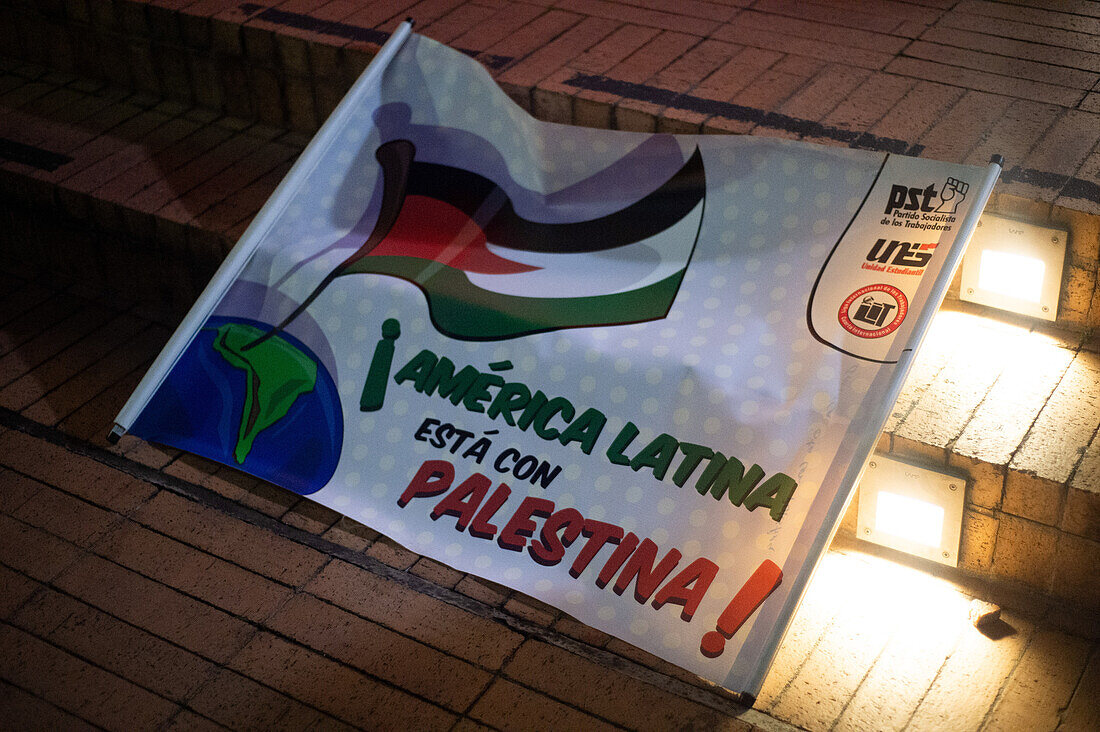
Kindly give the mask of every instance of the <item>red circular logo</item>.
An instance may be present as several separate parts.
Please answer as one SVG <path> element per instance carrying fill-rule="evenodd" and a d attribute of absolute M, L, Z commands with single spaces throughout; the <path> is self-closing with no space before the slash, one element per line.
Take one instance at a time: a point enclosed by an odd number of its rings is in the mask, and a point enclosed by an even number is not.
<path fill-rule="evenodd" d="M 860 338 L 871 339 L 883 337 L 897 330 L 907 315 L 908 303 L 904 293 L 895 286 L 887 284 L 875 284 L 861 287 L 846 298 L 839 310 L 838 318 L 841 325 L 845 330 Z"/>

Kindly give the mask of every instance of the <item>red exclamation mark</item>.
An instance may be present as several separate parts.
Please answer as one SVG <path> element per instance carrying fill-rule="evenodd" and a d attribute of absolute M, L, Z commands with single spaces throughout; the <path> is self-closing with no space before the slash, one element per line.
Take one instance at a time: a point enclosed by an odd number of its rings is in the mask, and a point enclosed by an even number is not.
<path fill-rule="evenodd" d="M 703 655 L 709 658 L 714 658 L 722 654 L 727 639 L 731 638 L 759 606 L 781 583 L 783 574 L 781 568 L 770 560 L 764 560 L 730 602 L 716 622 L 716 630 L 708 632 L 702 637 L 700 650 Z"/>

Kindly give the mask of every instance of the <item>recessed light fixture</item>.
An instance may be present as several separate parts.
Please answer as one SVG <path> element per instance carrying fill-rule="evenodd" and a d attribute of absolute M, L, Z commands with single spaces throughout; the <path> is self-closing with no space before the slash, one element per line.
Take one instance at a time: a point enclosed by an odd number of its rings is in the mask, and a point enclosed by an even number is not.
<path fill-rule="evenodd" d="M 857 522 L 859 538 L 949 566 L 957 566 L 965 490 L 965 479 L 874 454 L 868 464 L 860 483 Z"/>
<path fill-rule="evenodd" d="M 984 213 L 974 233 L 962 263 L 961 299 L 1021 314 L 1052 321 L 1056 320 L 1068 234 L 1066 230 L 1050 228 Z"/>

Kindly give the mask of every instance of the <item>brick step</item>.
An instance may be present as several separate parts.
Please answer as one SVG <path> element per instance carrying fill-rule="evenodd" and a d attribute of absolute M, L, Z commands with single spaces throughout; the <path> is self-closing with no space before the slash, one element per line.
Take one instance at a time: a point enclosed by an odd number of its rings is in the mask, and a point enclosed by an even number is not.
<path fill-rule="evenodd" d="M 206 108 L 234 117 L 310 132 L 316 130 L 404 16 L 402 2 L 342 3 L 326 10 L 323 3 L 302 2 L 257 4 L 228 0 L 83 0 L 34 3 L 0 0 L 0 46 L 6 55 L 58 71 L 89 76 L 117 87 Z M 428 24 L 434 13 L 425 8 L 420 21 Z"/>
<path fill-rule="evenodd" d="M 1100 610 L 1100 590 L 1095 583 L 1095 569 L 1100 558 L 1100 341 L 1048 326 L 1019 326 L 946 305 L 937 316 L 879 441 L 878 452 L 966 478 L 967 484 L 959 568 L 971 576 Z M 855 535 L 856 498 L 842 524 L 846 534 Z"/>
<path fill-rule="evenodd" d="M 484 689 L 492 675 L 477 668 L 498 669 L 529 636 L 588 654 L 585 660 L 555 651 L 553 661 L 601 677 L 644 666 L 645 687 L 627 679 L 617 693 L 655 698 L 669 710 L 668 728 L 697 717 L 700 728 L 720 726 L 722 716 L 747 714 L 711 683 L 594 629 L 530 597 L 414 554 L 366 527 L 290 491 L 204 459 L 126 436 L 115 445 L 106 443 L 107 427 L 171 332 L 141 309 L 98 298 L 81 283 L 0 258 L 0 485 L 4 485 L 0 522 L 17 541 L 0 542 L 1 624 L 32 592 L 12 571 L 46 582 L 90 546 L 98 546 L 90 564 L 71 573 L 85 584 L 65 590 L 192 654 L 222 666 L 249 640 L 253 626 L 286 616 L 287 622 L 269 626 L 297 642 L 314 645 L 332 659 L 460 713 L 479 695 L 469 684 L 474 677 Z M 324 591 L 308 601 L 307 614 L 354 624 L 352 649 L 370 645 L 370 652 L 350 659 L 326 644 L 326 631 L 304 637 L 296 627 L 314 627 L 289 619 L 288 588 L 329 582 L 357 589 L 350 595 Z M 142 665 L 127 669 L 134 684 L 160 683 L 162 676 Z M 308 701 L 316 684 L 304 677 L 283 689 Z M 243 672 L 268 675 L 283 665 L 278 656 Z M 438 683 L 415 670 L 422 654 L 441 675 Z M 376 695 L 375 681 L 347 678 L 342 688 L 364 688 Z M 390 650 L 398 646 L 411 672 L 371 644 Z M 316 704 L 339 717 L 362 706 L 328 708 L 330 698 Z M 584 716 L 574 714 L 563 726 L 593 728 Z M 152 607 L 189 622 L 163 624 Z M 9 653 L 0 665 L 0 677 L 19 664 Z M 347 609 L 370 622 L 337 612 L 331 604 L 350 603 Z M 255 709 L 255 692 L 249 692 L 240 709 Z M 109 512 L 145 520 L 140 527 Z M 371 727 L 367 717 L 356 717 L 358 727 Z M 644 727 L 642 716 L 622 723 Z M 411 713 L 394 704 L 396 717 Z M 187 675 L 191 666 L 170 664 Z M 447 633 L 434 631 L 441 618 Z M 23 600 L 10 602 L 24 588 Z"/>
<path fill-rule="evenodd" d="M 213 0 L 56 0 L 34 3 L 0 0 L 0 46 L 9 55 L 65 72 L 93 75 L 111 84 L 253 120 L 308 132 L 316 129 L 401 19 L 412 16 L 420 33 L 466 51 L 483 63 L 514 99 L 542 119 L 607 128 L 776 135 L 982 165 L 996 152 L 1009 161 L 1001 191 L 1068 209 L 1100 214 L 1100 184 L 1095 173 L 1100 157 L 1100 67 L 1095 28 L 1077 32 L 1044 26 L 1078 27 L 1077 16 L 1052 12 L 1037 20 L 1024 8 L 1000 10 L 969 2 L 947 11 L 921 5 L 860 8 L 839 16 L 812 4 L 768 3 L 747 10 L 700 2 L 656 10 L 618 2 L 513 3 L 385 1 L 371 3 Z"/>
<path fill-rule="evenodd" d="M 408 726 L 426 713 L 462 715 L 507 728 L 518 723 L 597 729 L 591 714 L 627 729 L 726 728 L 781 731 L 776 719 L 810 730 L 831 730 L 839 721 L 856 728 L 898 729 L 910 715 L 932 728 L 977 729 L 988 715 L 1012 728 L 1052 729 L 1059 715 L 1072 729 L 1091 729 L 1100 674 L 1095 638 L 1100 625 L 1080 612 L 1004 612 L 1010 635 L 994 642 L 967 625 L 966 604 L 976 591 L 865 555 L 842 541 L 826 556 L 758 697 L 756 713 L 743 711 L 707 682 L 530 598 L 408 552 L 359 524 L 286 491 L 204 460 L 127 437 L 105 454 L 104 428 L 168 333 L 140 313 L 85 296 L 79 282 L 62 288 L 0 259 L 0 481 L 4 486 L 0 520 L 10 541 L 0 543 L 0 628 L 8 642 L 0 667 L 7 711 L 33 728 L 46 718 L 73 728 L 73 720 L 49 704 L 108 728 L 121 726 L 120 706 L 100 701 L 125 698 L 127 715 L 158 724 L 176 711 L 187 728 L 211 720 L 233 727 L 269 726 L 276 717 L 340 724 Z M 401 698 L 370 716 L 346 698 L 372 698 L 395 691 Z M 318 678 L 338 683 L 343 694 L 318 694 Z M 390 662 L 397 647 L 403 663 Z"/>
<path fill-rule="evenodd" d="M 243 2 L 236 0 L 75 0 L 34 3 L 0 0 L 0 49 L 9 56 L 66 73 L 89 75 L 113 86 L 279 128 L 314 132 L 403 17 L 414 16 L 419 33 L 462 49 L 479 60 L 518 103 L 541 119 L 599 127 L 646 131 L 761 134 L 982 165 L 996 152 L 1009 162 L 988 210 L 1071 231 L 1058 320 L 1076 329 L 1100 327 L 1098 272 L 1100 265 L 1100 92 L 1091 91 L 1100 78 L 1095 31 L 1070 32 L 1075 15 L 1006 8 L 971 2 L 944 12 L 921 4 L 846 12 L 843 28 L 834 15 L 810 4 L 770 3 L 745 10 L 696 3 L 657 11 L 628 3 L 571 1 L 553 9 L 542 4 L 389 0 L 369 3 Z"/>
<path fill-rule="evenodd" d="M 0 175 L 1 201 L 11 222 L 3 256 L 63 273 L 129 301 L 152 302 L 178 316 L 188 307 L 222 258 L 284 174 L 308 138 L 303 134 L 139 92 L 132 92 L 36 66 L 6 63 L 0 74 L 0 137 L 5 140 Z M 884 438 L 882 449 L 962 470 L 970 479 L 962 567 L 971 576 L 1065 600 L 1083 607 L 1100 608 L 1100 596 L 1087 575 L 1100 556 L 1099 443 L 1095 440 L 1098 375 L 1094 347 L 1082 348 L 1083 336 L 1002 325 L 963 313 L 938 321 Z M 1091 228 L 1096 229 L 1095 217 L 1072 211 L 1079 235 L 1070 259 L 1086 271 Z M 1100 318 L 1089 286 L 1083 303 L 1074 303 L 1078 329 Z M 1009 206 L 1013 197 L 1004 194 L 993 205 Z"/>
<path fill-rule="evenodd" d="M 56 268 L 97 282 L 113 293 L 162 304 L 174 303 L 176 313 L 188 307 L 304 147 L 307 136 L 173 102 L 163 102 L 145 93 L 134 94 L 44 69 L 9 65 L 0 72 L 0 203 L 14 220 L 21 220 L 22 235 L 5 237 L 9 256 Z M 58 225 L 68 227 L 70 235 L 59 239 L 53 231 Z M 143 272 L 143 278 L 132 278 L 134 270 Z M 35 232 L 44 223 L 49 232 Z"/>

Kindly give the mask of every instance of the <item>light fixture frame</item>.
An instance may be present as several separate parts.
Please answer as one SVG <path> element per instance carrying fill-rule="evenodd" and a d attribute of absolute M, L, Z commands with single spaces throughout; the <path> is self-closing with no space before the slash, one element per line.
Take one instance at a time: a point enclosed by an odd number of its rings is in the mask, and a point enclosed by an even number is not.
<path fill-rule="evenodd" d="M 1056 321 L 1068 239 L 1068 230 L 1048 227 L 987 213 L 982 215 L 973 234 L 962 262 L 960 299 L 1048 321 Z M 1039 302 L 1035 302 L 979 287 L 979 277 L 982 254 L 988 250 L 1032 258 L 1042 261 L 1045 267 Z"/>
<path fill-rule="evenodd" d="M 857 536 L 864 540 L 948 566 L 957 567 L 958 563 L 966 485 L 965 478 L 875 453 L 868 462 L 859 485 L 859 499 L 857 515 Z M 930 546 L 876 529 L 875 520 L 878 495 L 883 492 L 904 496 L 940 506 L 944 512 L 940 541 L 937 546 Z"/>

